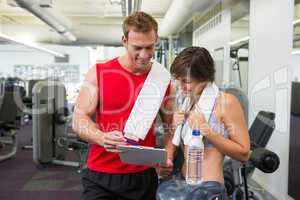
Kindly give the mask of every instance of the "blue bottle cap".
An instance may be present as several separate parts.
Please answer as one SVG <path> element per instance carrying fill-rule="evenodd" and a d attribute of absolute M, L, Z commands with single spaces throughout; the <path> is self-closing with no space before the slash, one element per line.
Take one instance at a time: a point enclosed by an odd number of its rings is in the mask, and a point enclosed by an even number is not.
<path fill-rule="evenodd" d="M 200 136 L 201 132 L 200 134 L 200 130 L 193 130 L 192 133 L 193 136 Z"/>

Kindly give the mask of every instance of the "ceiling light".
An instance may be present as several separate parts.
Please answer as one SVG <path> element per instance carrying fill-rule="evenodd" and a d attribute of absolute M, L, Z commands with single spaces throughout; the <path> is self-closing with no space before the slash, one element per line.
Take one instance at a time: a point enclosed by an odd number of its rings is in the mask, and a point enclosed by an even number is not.
<path fill-rule="evenodd" d="M 37 45 L 26 42 L 20 41 L 22 40 L 14 39 L 13 37 L 6 35 L 2 33 L 0 33 L 0 38 L 2 38 L 8 41 L 10 41 L 27 47 L 32 48 L 37 50 L 42 51 L 47 53 L 58 57 L 63 57 L 61 58 L 65 57 L 65 55 L 61 53 L 56 52 L 46 48 L 38 46 Z"/>
<path fill-rule="evenodd" d="M 300 19 L 295 20 L 293 21 L 293 25 L 295 25 L 299 23 L 300 23 Z"/>
<path fill-rule="evenodd" d="M 63 32 L 62 35 L 69 40 L 75 42 L 77 39 L 71 32 L 67 31 L 65 32 Z"/>
<path fill-rule="evenodd" d="M 292 55 L 299 54 L 300 54 L 300 50 L 298 48 L 297 50 L 293 50 L 292 53 Z"/>
<path fill-rule="evenodd" d="M 228 44 L 230 44 L 230 46 L 232 46 L 239 43 L 248 41 L 250 38 L 249 36 L 245 36 L 245 37 L 232 41 Z"/>

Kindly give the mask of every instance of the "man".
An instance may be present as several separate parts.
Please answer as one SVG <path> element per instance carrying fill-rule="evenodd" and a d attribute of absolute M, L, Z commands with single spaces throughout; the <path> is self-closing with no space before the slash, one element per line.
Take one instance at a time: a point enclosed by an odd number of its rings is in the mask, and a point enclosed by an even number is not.
<path fill-rule="evenodd" d="M 157 175 L 155 169 L 147 166 L 127 164 L 123 163 L 120 159 L 118 146 L 126 144 L 127 138 L 124 137 L 123 131 L 132 109 L 153 64 L 151 60 L 154 54 L 155 46 L 157 39 L 157 22 L 150 16 L 143 12 L 136 12 L 126 18 L 123 23 L 123 33 L 122 42 L 127 51 L 123 56 L 111 60 L 102 64 L 97 64 L 88 71 L 84 84 L 78 96 L 73 118 L 73 128 L 81 138 L 92 144 L 89 154 L 87 164 L 87 171 L 83 176 L 82 181 L 83 187 L 82 200 L 103 199 L 155 199 L 155 195 L 157 187 Z M 164 123 L 171 124 L 172 120 L 171 112 L 173 103 L 173 99 L 166 96 L 171 93 L 170 87 L 168 87 L 159 111 Z M 150 146 L 155 146 L 155 137 L 153 123 L 144 140 L 139 140 L 139 145 Z M 168 175 L 172 168 L 172 164 L 169 160 L 167 165 L 161 167 L 162 175 Z M 170 139 L 170 134 L 167 134 L 166 144 L 171 146 Z M 92 121 L 91 116 L 96 112 L 96 124 Z"/>

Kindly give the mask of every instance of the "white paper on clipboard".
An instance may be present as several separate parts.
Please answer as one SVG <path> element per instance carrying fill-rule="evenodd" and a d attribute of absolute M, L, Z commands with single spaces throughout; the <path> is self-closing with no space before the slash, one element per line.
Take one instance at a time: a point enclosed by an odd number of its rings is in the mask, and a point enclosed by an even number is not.
<path fill-rule="evenodd" d="M 145 165 L 150 166 L 154 166 L 158 164 L 163 164 L 167 162 L 167 153 L 165 149 L 155 148 L 143 146 L 127 145 L 122 145 L 118 147 L 123 152 L 119 154 L 121 159 L 124 163 L 132 164 Z"/>

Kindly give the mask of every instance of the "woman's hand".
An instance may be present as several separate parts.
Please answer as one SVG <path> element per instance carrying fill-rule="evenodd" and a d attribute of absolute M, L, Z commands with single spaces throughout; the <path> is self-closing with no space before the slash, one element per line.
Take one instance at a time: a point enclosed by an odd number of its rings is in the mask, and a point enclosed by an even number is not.
<path fill-rule="evenodd" d="M 157 173 L 164 178 L 168 176 L 172 173 L 173 169 L 173 161 L 171 159 L 167 159 L 167 163 L 159 165 L 157 169 Z"/>
<path fill-rule="evenodd" d="M 178 111 L 174 113 L 173 120 L 173 125 L 176 127 L 182 125 L 185 119 L 185 113 L 182 111 Z"/>
<path fill-rule="evenodd" d="M 211 128 L 208 123 L 203 113 L 200 109 L 196 107 L 197 108 L 190 112 L 188 119 L 188 124 L 191 129 L 196 130 L 200 130 L 202 135 L 205 136 L 206 136 L 211 132 Z"/>

